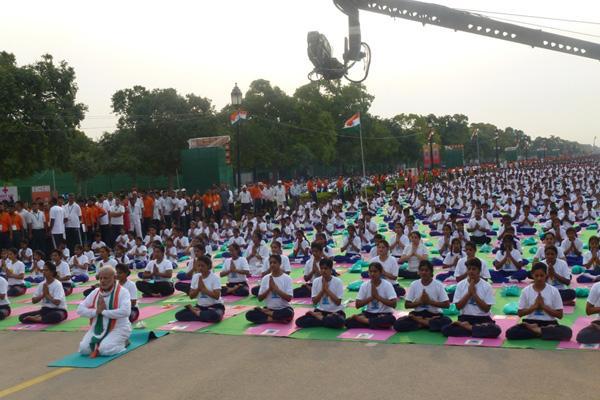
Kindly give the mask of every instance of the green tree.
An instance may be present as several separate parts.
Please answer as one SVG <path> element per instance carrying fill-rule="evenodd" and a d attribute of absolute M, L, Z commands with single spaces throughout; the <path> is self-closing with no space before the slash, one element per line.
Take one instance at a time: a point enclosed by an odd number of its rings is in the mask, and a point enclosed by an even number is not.
<path fill-rule="evenodd" d="M 0 175 L 5 179 L 28 176 L 45 168 L 66 168 L 70 163 L 72 142 L 78 134 L 77 129 L 84 116 L 87 106 L 76 102 L 77 86 L 75 82 L 75 72 L 65 61 L 55 64 L 52 56 L 47 54 L 42 56 L 40 61 L 30 65 L 18 67 L 14 55 L 0 51 L 0 151 L 3 156 L 0 162 Z"/>

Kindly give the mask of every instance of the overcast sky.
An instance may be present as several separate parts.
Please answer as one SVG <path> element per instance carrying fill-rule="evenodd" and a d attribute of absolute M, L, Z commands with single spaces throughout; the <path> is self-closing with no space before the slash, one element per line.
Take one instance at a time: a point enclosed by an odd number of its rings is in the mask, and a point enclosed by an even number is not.
<path fill-rule="evenodd" d="M 190 1 L 186 0 L 156 1 L 23 1 L 4 2 L 0 27 L 1 49 L 15 54 L 20 65 L 35 62 L 42 53 L 50 53 L 58 60 L 64 59 L 75 68 L 79 87 L 78 100 L 90 106 L 82 127 L 94 139 L 114 128 L 115 117 L 111 115 L 110 98 L 115 91 L 137 85 L 153 88 L 175 87 L 181 94 L 192 93 L 210 98 L 219 109 L 229 102 L 230 92 L 236 81 L 244 92 L 252 80 L 263 77 L 292 95 L 295 88 L 308 82 L 306 75 L 312 68 L 306 54 L 306 32 L 316 30 L 325 33 L 334 47 L 335 56 L 341 58 L 344 38 L 347 34 L 347 18 L 328 0 L 248 0 Z M 372 46 L 373 58 L 367 89 L 376 97 L 371 112 L 385 118 L 402 113 L 466 114 L 472 122 L 490 122 L 502 127 L 518 128 L 533 136 L 554 135 L 591 144 L 595 135 L 600 135 L 600 62 L 592 60 L 430 26 L 362 11 L 361 20 L 363 39 Z M 493 1 L 441 0 L 437 3 L 452 7 L 600 21 L 600 5 L 597 1 L 513 0 Z M 600 43 L 600 25 L 511 18 L 596 35 L 592 37 L 565 34 Z"/>

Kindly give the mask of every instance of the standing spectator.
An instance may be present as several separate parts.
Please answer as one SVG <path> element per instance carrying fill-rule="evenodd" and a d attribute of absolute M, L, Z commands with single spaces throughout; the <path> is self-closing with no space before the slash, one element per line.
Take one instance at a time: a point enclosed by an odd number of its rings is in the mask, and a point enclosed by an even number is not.
<path fill-rule="evenodd" d="M 246 185 L 243 185 L 242 188 L 241 192 L 239 194 L 239 199 L 241 206 L 241 216 L 245 215 L 250 209 L 252 202 L 252 196 L 248 189 Z"/>
<path fill-rule="evenodd" d="M 58 199 L 54 198 L 51 200 L 50 217 L 50 227 L 52 243 L 53 249 L 58 249 L 61 243 L 63 243 L 65 236 L 65 219 L 66 221 L 65 211 L 63 208 L 63 203 L 64 201 L 62 197 L 58 197 Z"/>
<path fill-rule="evenodd" d="M 40 209 L 41 203 L 33 202 L 32 205 L 32 210 L 30 214 L 30 240 L 32 248 L 35 252 L 39 250 L 44 251 L 47 255 L 47 251 L 45 243 L 46 231 L 46 219 L 44 213 Z"/>
<path fill-rule="evenodd" d="M 274 197 L 277 207 L 278 207 L 286 205 L 286 190 L 284 186 L 283 187 L 282 182 L 283 181 L 279 180 L 277 182 L 277 186 L 275 186 L 274 191 Z"/>
<path fill-rule="evenodd" d="M 66 241 L 70 252 L 73 253 L 75 245 L 82 244 L 80 233 L 80 231 L 82 220 L 82 212 L 80 206 L 75 201 L 73 192 L 68 195 L 68 203 L 63 207 L 65 214 L 66 221 L 65 226 Z"/>
<path fill-rule="evenodd" d="M 142 232 L 142 237 L 146 235 L 149 227 L 152 223 L 155 211 L 154 205 L 155 205 L 154 193 L 150 191 L 149 193 L 143 193 L 143 210 L 142 217 L 143 217 L 141 230 Z"/>
<path fill-rule="evenodd" d="M 111 248 L 113 248 L 117 237 L 120 233 L 120 231 L 124 226 L 124 221 L 125 207 L 121 203 L 120 198 L 115 198 L 114 205 L 111 206 L 109 214 L 110 220 L 110 226 L 112 227 L 112 231 L 109 238 L 109 242 L 106 244 Z"/>

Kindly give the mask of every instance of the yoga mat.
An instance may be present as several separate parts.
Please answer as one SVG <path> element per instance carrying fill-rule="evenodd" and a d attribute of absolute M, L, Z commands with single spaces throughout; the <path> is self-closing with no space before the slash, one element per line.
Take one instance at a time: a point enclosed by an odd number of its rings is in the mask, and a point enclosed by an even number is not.
<path fill-rule="evenodd" d="M 142 297 L 137 300 L 137 303 L 140 304 L 153 304 L 161 301 L 166 300 L 170 298 L 170 296 L 164 296 L 160 297 Z"/>
<path fill-rule="evenodd" d="M 296 308 L 294 311 L 294 316 L 293 320 L 289 323 L 285 324 L 277 323 L 268 323 L 257 325 L 252 326 L 247 329 L 244 333 L 247 335 L 272 336 L 279 337 L 286 337 L 301 328 L 296 327 L 295 321 L 300 317 L 306 314 L 311 309 L 305 308 Z"/>
<path fill-rule="evenodd" d="M 84 300 L 82 299 L 78 300 L 70 300 L 66 302 L 66 304 L 71 305 L 78 305 Z"/>
<path fill-rule="evenodd" d="M 591 324 L 594 318 L 590 317 L 579 317 L 575 322 L 572 327 L 573 334 L 570 341 L 560 341 L 557 347 L 559 349 L 586 350 L 600 350 L 600 344 L 581 344 L 576 342 L 576 338 L 580 331 Z"/>
<path fill-rule="evenodd" d="M 312 299 L 310 298 L 293 298 L 290 302 L 291 304 L 306 305 L 312 305 Z"/>
<path fill-rule="evenodd" d="M 566 314 L 573 314 L 575 309 L 575 306 L 567 305 L 568 306 L 563 306 L 563 313 Z"/>
<path fill-rule="evenodd" d="M 515 325 L 520 319 L 516 317 L 504 316 L 498 316 L 494 318 L 496 323 L 502 330 L 502 331 L 498 338 L 491 339 L 491 338 L 456 337 L 449 337 L 446 342 L 446 345 L 463 346 L 493 347 L 500 347 L 506 339 L 505 334 L 507 329 Z"/>
<path fill-rule="evenodd" d="M 173 307 L 165 306 L 149 306 L 138 309 L 140 312 L 139 316 L 139 320 L 141 320 L 146 319 L 165 312 L 173 309 Z"/>
<path fill-rule="evenodd" d="M 206 328 L 216 323 L 196 321 L 187 322 L 179 321 L 173 321 L 156 329 L 163 331 L 191 332 L 194 332 Z M 223 320 L 232 317 L 248 310 L 253 307 L 247 306 L 235 306 L 233 307 L 227 308 L 223 316 Z"/>
<path fill-rule="evenodd" d="M 28 305 L 22 307 L 11 309 L 11 315 L 9 316 L 19 316 L 25 313 L 35 311 L 40 309 L 40 307 L 38 306 L 32 305 Z"/>
<path fill-rule="evenodd" d="M 48 365 L 50 367 L 61 367 L 84 368 L 96 368 L 109 362 L 121 356 L 146 344 L 150 341 L 161 337 L 169 333 L 167 332 L 137 331 L 131 334 L 130 339 L 130 345 L 122 352 L 116 355 L 105 357 L 99 356 L 101 357 L 92 358 L 76 353 L 71 354 L 59 360 L 53 362 Z"/>
<path fill-rule="evenodd" d="M 224 303 L 233 303 L 241 300 L 247 298 L 247 296 L 242 296 L 228 295 L 224 295 L 226 296 L 221 296 L 221 300 L 222 299 Z"/>
<path fill-rule="evenodd" d="M 33 323 L 20 323 L 14 326 L 9 327 L 6 329 L 13 331 L 40 331 L 50 327 L 56 326 L 62 323 L 77 319 L 80 316 L 74 311 L 69 311 L 68 314 L 67 319 L 58 324 L 47 324 L 37 323 L 39 324 Z"/>
<path fill-rule="evenodd" d="M 390 329 L 384 330 L 376 330 L 365 328 L 352 328 L 354 329 L 349 329 L 337 336 L 338 338 L 342 339 L 361 340 L 384 341 L 388 339 L 396 333 L 395 331 Z"/>

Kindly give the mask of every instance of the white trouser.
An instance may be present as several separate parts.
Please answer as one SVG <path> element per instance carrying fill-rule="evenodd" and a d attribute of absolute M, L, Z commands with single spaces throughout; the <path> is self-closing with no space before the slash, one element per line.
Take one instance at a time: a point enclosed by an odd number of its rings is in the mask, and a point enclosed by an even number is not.
<path fill-rule="evenodd" d="M 104 356 L 109 356 L 117 354 L 124 350 L 126 343 L 129 338 L 131 331 L 130 329 L 124 329 L 114 329 L 99 343 L 99 355 Z M 90 344 L 93 334 L 93 326 L 84 336 L 79 346 L 79 352 L 84 355 L 89 355 L 92 351 Z"/>

